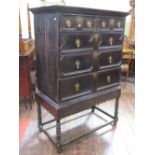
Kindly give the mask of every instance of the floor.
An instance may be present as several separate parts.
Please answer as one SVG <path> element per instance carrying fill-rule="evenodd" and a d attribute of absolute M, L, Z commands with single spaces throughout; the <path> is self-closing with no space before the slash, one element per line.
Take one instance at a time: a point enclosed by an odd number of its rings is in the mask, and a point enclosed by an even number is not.
<path fill-rule="evenodd" d="M 135 132 L 134 117 L 135 113 L 134 109 L 135 99 L 134 95 L 135 93 L 134 87 L 134 83 L 131 82 L 126 84 L 128 85 L 124 89 L 124 84 L 122 81 L 122 91 L 120 100 L 119 113 L 119 120 L 116 128 L 112 128 L 110 125 L 105 128 L 99 130 L 73 143 L 66 148 L 60 155 L 134 155 L 135 147 Z M 21 120 L 28 120 L 27 126 L 25 130 L 22 130 L 23 134 L 20 139 L 20 146 L 19 150 L 21 155 L 56 155 L 58 154 L 54 146 L 48 139 L 44 134 L 39 132 L 37 126 L 37 120 L 36 103 L 33 104 L 33 109 L 30 111 L 25 109 L 24 105 L 21 101 L 20 106 L 19 115 Z M 76 114 L 62 120 L 64 123 L 62 126 L 63 138 L 64 140 L 73 137 L 98 126 L 108 119 L 104 115 L 97 111 L 95 111 L 95 114 L 91 113 L 90 110 L 86 110 L 86 111 Z M 99 107 L 104 109 L 110 113 L 113 113 L 114 100 L 103 103 Z M 51 116 L 47 111 L 43 109 L 43 117 L 45 121 L 51 118 Z M 55 128 L 49 128 L 50 134 L 54 136 Z"/>

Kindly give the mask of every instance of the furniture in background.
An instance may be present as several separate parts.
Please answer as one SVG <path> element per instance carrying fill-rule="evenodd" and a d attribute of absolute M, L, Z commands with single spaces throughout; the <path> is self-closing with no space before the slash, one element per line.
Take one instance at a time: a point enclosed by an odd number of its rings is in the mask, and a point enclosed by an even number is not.
<path fill-rule="evenodd" d="M 122 12 L 100 10 L 62 6 L 50 6 L 46 7 L 34 8 L 30 9 L 34 14 L 36 55 L 37 69 L 37 83 L 36 96 L 38 107 L 38 128 L 45 133 L 56 145 L 59 152 L 63 147 L 72 142 L 99 129 L 108 125 L 116 126 L 118 119 L 118 110 L 119 98 L 121 93 L 120 82 L 120 70 L 122 51 L 122 45 L 124 36 L 125 18 L 128 13 Z M 98 110 L 110 118 L 112 120 L 108 122 L 69 141 L 62 142 L 61 131 L 61 119 L 70 115 L 86 110 L 86 109 Z M 114 115 L 109 114 L 96 106 L 98 104 L 111 99 L 115 99 L 115 107 Z M 52 122 L 56 120 L 56 139 L 50 136 L 50 135 L 44 127 L 44 125 Z M 42 121 L 41 108 L 42 106 L 53 115 L 55 119 L 45 122 Z"/>
<path fill-rule="evenodd" d="M 130 46 L 128 38 L 125 38 L 123 44 L 123 50 L 122 57 L 121 70 L 124 74 L 125 72 L 125 88 L 128 80 L 128 78 L 129 74 L 133 67 L 133 63 L 132 63 L 135 58 L 135 56 L 134 49 Z"/>
<path fill-rule="evenodd" d="M 28 25 L 28 32 L 29 38 L 23 39 L 22 36 L 22 28 L 21 24 L 20 13 L 19 14 L 19 96 L 24 96 L 25 104 L 26 109 L 27 107 L 27 102 L 29 102 L 30 106 L 31 110 L 32 108 L 32 100 L 35 88 L 35 83 L 34 78 L 36 77 L 33 77 L 33 80 L 31 75 L 35 72 L 35 66 L 34 53 L 35 49 L 34 42 L 31 36 L 31 28 L 30 19 L 29 8 L 27 5 L 27 9 Z"/>
<path fill-rule="evenodd" d="M 129 1 L 131 8 L 130 12 L 131 18 L 129 29 L 129 32 L 128 37 L 124 39 L 123 46 L 122 62 L 121 67 L 122 72 L 125 72 L 126 76 L 125 74 L 125 86 L 126 88 L 126 84 L 128 80 L 129 73 L 130 73 L 134 70 L 133 66 L 134 68 L 135 60 L 135 0 L 130 0 L 130 3 Z"/>

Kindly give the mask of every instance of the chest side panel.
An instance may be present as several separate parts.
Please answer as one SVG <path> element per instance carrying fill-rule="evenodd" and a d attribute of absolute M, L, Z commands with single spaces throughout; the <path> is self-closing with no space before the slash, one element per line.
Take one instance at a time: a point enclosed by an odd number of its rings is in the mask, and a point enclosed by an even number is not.
<path fill-rule="evenodd" d="M 52 99 L 56 101 L 60 100 L 59 99 L 59 90 L 58 75 L 59 67 L 58 63 L 59 59 L 58 42 L 58 16 L 56 13 L 52 13 L 50 14 L 38 14 L 34 16 L 35 34 L 36 55 L 37 67 L 37 77 L 38 89 L 40 90 Z"/>

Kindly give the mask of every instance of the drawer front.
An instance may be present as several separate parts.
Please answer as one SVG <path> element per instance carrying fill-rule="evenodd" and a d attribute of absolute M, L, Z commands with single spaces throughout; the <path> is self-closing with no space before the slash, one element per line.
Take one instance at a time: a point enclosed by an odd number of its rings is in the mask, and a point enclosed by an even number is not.
<path fill-rule="evenodd" d="M 120 78 L 120 70 L 118 67 L 117 69 L 109 70 L 102 71 L 98 72 L 97 86 L 97 90 L 101 90 L 106 88 L 114 86 L 119 84 Z"/>
<path fill-rule="evenodd" d="M 86 52 L 84 53 L 78 54 L 74 55 L 76 54 L 61 55 L 60 58 L 60 72 L 61 76 L 65 76 L 74 75 L 87 72 L 91 71 L 93 69 L 92 60 L 92 52 Z"/>
<path fill-rule="evenodd" d="M 124 31 L 125 24 L 125 20 L 121 18 L 106 17 L 97 17 L 96 23 L 97 31 L 106 31 L 110 30 L 117 31 Z"/>
<path fill-rule="evenodd" d="M 118 46 L 122 45 L 123 41 L 123 39 L 124 35 L 122 34 L 102 34 L 101 37 L 102 43 L 101 41 L 100 48 L 104 47 L 102 48 L 107 47 L 105 48 L 109 47 L 107 48 L 111 47 Z"/>
<path fill-rule="evenodd" d="M 95 17 L 91 16 L 74 15 L 62 15 L 60 18 L 60 31 L 93 31 L 95 28 Z"/>
<path fill-rule="evenodd" d="M 74 50 L 74 49 L 79 51 L 79 50 L 84 48 L 84 49 L 88 48 L 91 49 L 92 47 L 90 40 L 90 39 L 92 35 L 93 34 L 74 34 L 71 33 L 67 34 L 61 34 L 60 37 L 60 50 L 63 50 L 60 52 L 65 52 L 67 49 L 67 51 L 70 50 Z"/>
<path fill-rule="evenodd" d="M 60 97 L 61 101 L 63 101 L 74 98 L 80 96 L 88 94 L 92 92 L 93 87 L 92 82 L 92 78 L 91 74 L 87 74 L 87 75 L 78 76 L 64 79 L 60 80 Z"/>
<path fill-rule="evenodd" d="M 99 56 L 99 68 L 101 69 L 111 67 L 117 66 L 121 64 L 121 56 L 122 54 L 121 53 L 123 52 L 119 51 L 115 51 L 117 50 L 111 51 L 105 51 L 103 50 L 98 53 L 100 53 Z"/>

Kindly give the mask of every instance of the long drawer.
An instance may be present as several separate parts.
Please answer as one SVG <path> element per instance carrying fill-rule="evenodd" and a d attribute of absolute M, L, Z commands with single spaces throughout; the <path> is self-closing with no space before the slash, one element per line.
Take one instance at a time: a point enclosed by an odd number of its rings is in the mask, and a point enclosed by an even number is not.
<path fill-rule="evenodd" d="M 60 79 L 60 100 L 63 101 L 77 97 L 88 94 L 92 93 L 92 92 L 100 90 L 118 85 L 119 83 L 120 72 L 120 68 L 118 66 L 117 68 L 105 70 L 97 72 L 89 73 L 80 75 L 67 78 L 63 79 Z"/>
<path fill-rule="evenodd" d="M 84 32 L 89 31 L 93 31 L 95 30 L 100 32 L 107 31 L 124 31 L 125 22 L 124 18 L 115 17 L 99 16 L 79 15 L 81 14 L 77 15 L 63 14 L 60 17 L 59 24 L 60 22 L 60 30 L 61 32 L 70 31 L 79 31 Z"/>
<path fill-rule="evenodd" d="M 123 34 L 121 33 L 115 33 L 117 34 L 111 33 L 104 33 L 102 34 L 98 33 L 94 32 L 96 33 L 60 33 L 60 53 L 65 54 L 69 53 L 73 53 L 84 52 L 90 50 L 106 49 L 111 48 L 121 47 L 123 39 Z"/>
<path fill-rule="evenodd" d="M 110 49 L 106 50 L 103 50 L 87 52 L 79 53 L 75 54 L 61 55 L 60 58 L 60 76 L 63 77 L 75 75 L 89 72 L 96 71 L 113 67 L 120 66 L 121 60 L 121 49 Z"/>

